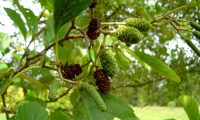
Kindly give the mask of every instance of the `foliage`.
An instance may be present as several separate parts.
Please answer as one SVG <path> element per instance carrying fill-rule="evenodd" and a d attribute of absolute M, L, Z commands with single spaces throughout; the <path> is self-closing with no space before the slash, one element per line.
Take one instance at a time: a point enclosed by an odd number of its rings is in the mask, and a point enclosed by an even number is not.
<path fill-rule="evenodd" d="M 0 92 L 2 99 L 0 106 L 4 108 L 3 110 L 9 119 L 9 113 L 14 113 L 12 119 L 17 120 L 55 120 L 60 119 L 73 120 L 110 120 L 116 118 L 127 120 L 139 120 L 130 106 L 124 104 L 123 102 L 129 103 L 135 105 L 143 105 L 150 104 L 166 105 L 175 104 L 179 95 L 186 94 L 192 95 L 199 101 L 198 91 L 199 91 L 200 65 L 199 60 L 200 52 L 199 48 L 200 44 L 197 35 L 193 35 L 193 31 L 198 30 L 194 25 L 190 25 L 192 20 L 197 27 L 200 21 L 199 18 L 199 9 L 200 3 L 194 0 L 190 1 L 185 0 L 177 1 L 173 3 L 169 0 L 158 0 L 154 2 L 142 0 L 114 0 L 116 1 L 103 0 L 96 2 L 92 0 L 34 0 L 34 5 L 40 5 L 41 11 L 34 10 L 17 0 L 6 2 L 13 3 L 12 7 L 4 7 L 6 17 L 10 18 L 17 29 L 11 35 L 5 31 L 0 32 Z M 192 117 L 199 115 L 196 103 L 193 98 L 185 96 L 181 98 L 181 104 L 191 120 L 197 119 Z M 105 73 L 104 78 L 109 78 L 106 85 L 102 83 L 100 87 L 107 90 L 104 94 L 97 89 L 94 77 L 94 72 L 101 68 Z M 96 29 L 93 25 L 89 27 L 94 30 L 88 39 L 87 33 L 89 22 L 93 19 L 100 21 L 100 28 Z M 67 76 L 74 76 L 69 79 L 64 75 L 67 68 L 72 65 L 79 65 L 81 70 L 76 67 L 71 67 L 67 71 Z M 118 32 L 123 25 L 127 25 L 128 31 Z M 101 51 L 105 49 L 109 50 L 109 54 L 102 56 Z M 89 7 L 93 1 L 95 8 Z M 191 113 L 191 109 L 195 109 L 197 112 Z M 101 75 L 98 75 L 99 80 L 103 79 Z M 7 110 L 9 103 L 12 107 Z M 22 96 L 18 99 L 17 95 Z M 11 104 L 14 101 L 15 105 Z M 180 44 L 185 46 L 183 48 Z M 123 101 L 121 103 L 118 99 Z"/>
<path fill-rule="evenodd" d="M 181 96 L 180 99 L 180 101 L 184 109 L 188 116 L 189 120 L 199 120 L 200 118 L 199 110 L 198 105 L 196 101 L 193 97 L 189 96 Z"/>

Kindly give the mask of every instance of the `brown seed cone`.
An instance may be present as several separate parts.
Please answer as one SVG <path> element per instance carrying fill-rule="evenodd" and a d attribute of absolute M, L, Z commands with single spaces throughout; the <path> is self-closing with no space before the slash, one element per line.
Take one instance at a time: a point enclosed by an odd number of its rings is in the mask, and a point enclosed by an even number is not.
<path fill-rule="evenodd" d="M 92 4 L 88 7 L 92 8 L 95 8 L 98 1 L 97 0 L 93 0 Z"/>
<path fill-rule="evenodd" d="M 78 64 L 72 64 L 66 68 L 62 71 L 62 74 L 65 79 L 71 79 L 71 80 L 75 78 L 75 76 L 78 76 L 82 71 L 82 69 L 80 65 Z"/>
<path fill-rule="evenodd" d="M 100 34 L 100 29 L 99 31 L 100 25 L 100 24 L 98 20 L 99 19 L 93 18 L 90 22 L 88 28 L 87 34 L 90 39 L 93 40 L 97 39 L 98 38 Z"/>
<path fill-rule="evenodd" d="M 105 94 L 109 93 L 110 89 L 110 84 L 108 76 L 103 69 L 97 69 L 94 73 L 94 77 L 96 80 L 96 84 L 101 92 Z"/>

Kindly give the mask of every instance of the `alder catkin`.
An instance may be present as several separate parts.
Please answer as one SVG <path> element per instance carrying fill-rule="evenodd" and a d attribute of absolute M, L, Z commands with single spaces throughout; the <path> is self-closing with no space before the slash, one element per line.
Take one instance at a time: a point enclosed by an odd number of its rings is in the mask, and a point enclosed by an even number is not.
<path fill-rule="evenodd" d="M 101 49 L 99 53 L 99 56 L 101 65 L 105 71 L 110 77 L 114 77 L 114 76 L 116 73 L 117 68 L 116 63 L 116 61 L 113 54 L 111 50 L 107 49 Z"/>
<path fill-rule="evenodd" d="M 128 20 L 127 18 L 125 22 L 126 24 L 124 25 L 137 28 L 139 31 L 144 32 L 149 30 L 150 26 L 150 22 L 144 19 L 136 18 L 128 18 Z"/>
<path fill-rule="evenodd" d="M 139 42 L 140 40 L 141 42 L 142 36 L 142 35 L 140 31 L 134 27 L 124 26 L 119 26 L 116 33 L 117 38 L 121 41 L 126 43 L 127 44 L 135 44 Z"/>
<path fill-rule="evenodd" d="M 80 89 L 88 93 L 93 99 L 97 105 L 102 111 L 106 111 L 107 108 L 106 105 L 103 100 L 99 94 L 96 90 L 95 87 L 87 83 L 82 83 L 80 87 Z"/>

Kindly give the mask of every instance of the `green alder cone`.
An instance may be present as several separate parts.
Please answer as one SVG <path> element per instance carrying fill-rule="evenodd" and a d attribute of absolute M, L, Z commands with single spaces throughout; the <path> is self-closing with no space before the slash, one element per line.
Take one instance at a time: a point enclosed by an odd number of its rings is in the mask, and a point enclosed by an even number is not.
<path fill-rule="evenodd" d="M 119 26 L 117 30 L 117 34 L 116 34 L 118 39 L 121 41 L 126 43 L 127 44 L 135 44 L 141 41 L 142 37 L 142 35 L 140 31 L 134 27 L 124 26 Z"/>
<path fill-rule="evenodd" d="M 50 86 L 49 90 L 49 94 L 48 97 L 51 101 L 52 100 L 56 99 L 57 93 L 57 89 L 62 85 L 57 81 L 53 81 Z"/>
<path fill-rule="evenodd" d="M 197 30 L 200 31 L 200 24 L 199 24 L 195 22 L 190 22 L 191 27 L 192 27 Z"/>
<path fill-rule="evenodd" d="M 107 49 L 102 49 L 99 54 L 99 58 L 100 58 L 101 65 L 107 74 L 108 75 L 111 77 L 115 77 L 114 76 L 116 73 L 117 68 L 116 64 L 117 64 L 113 54 L 111 50 Z"/>
<path fill-rule="evenodd" d="M 200 40 L 200 31 L 195 31 L 194 30 L 193 35 Z"/>
<path fill-rule="evenodd" d="M 97 105 L 102 111 L 106 111 L 107 109 L 105 102 L 103 100 L 99 94 L 96 90 L 95 87 L 87 83 L 82 83 L 80 87 L 80 89 L 88 93 L 93 99 Z"/>
<path fill-rule="evenodd" d="M 124 25 L 137 28 L 139 31 L 144 32 L 149 30 L 150 26 L 150 22 L 144 19 L 136 18 L 128 18 L 128 20 L 127 18 L 125 22 L 126 24 Z"/>

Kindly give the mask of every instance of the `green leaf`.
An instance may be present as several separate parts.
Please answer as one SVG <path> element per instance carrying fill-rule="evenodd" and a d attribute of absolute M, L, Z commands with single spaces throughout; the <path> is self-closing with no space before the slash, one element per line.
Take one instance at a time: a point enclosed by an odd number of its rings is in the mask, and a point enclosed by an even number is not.
<path fill-rule="evenodd" d="M 26 20 L 26 22 L 29 28 L 29 31 L 32 31 L 33 34 L 37 32 L 37 26 L 38 20 L 34 13 L 32 12 L 33 11 L 27 8 L 25 8 L 21 5 L 20 4 L 18 0 L 13 0 L 14 4 L 16 4 L 16 5 L 20 11 L 23 15 Z"/>
<path fill-rule="evenodd" d="M 27 24 L 29 28 L 30 29 L 28 30 L 33 32 L 33 34 L 37 32 L 37 26 L 38 20 L 34 13 L 29 9 L 28 8 L 24 8 L 22 5 L 20 8 L 20 10 L 24 16 L 26 20 Z"/>
<path fill-rule="evenodd" d="M 5 50 L 9 47 L 11 40 L 9 36 L 7 34 L 0 32 L 0 51 L 3 53 L 5 53 Z"/>
<path fill-rule="evenodd" d="M 57 110 L 55 110 L 55 111 L 51 113 L 50 118 L 51 116 L 51 120 L 71 120 L 71 117 L 67 114 L 61 111 Z"/>
<path fill-rule="evenodd" d="M 72 93 L 70 95 L 70 101 L 72 105 L 75 105 L 76 103 L 79 99 L 78 100 L 79 96 L 79 91 L 76 89 L 74 89 Z"/>
<path fill-rule="evenodd" d="M 33 69 L 31 73 L 28 75 L 34 78 L 40 79 L 38 80 L 44 85 L 48 85 L 46 86 L 50 85 L 51 81 L 53 81 L 55 79 L 53 75 L 51 73 L 49 69 Z M 37 76 L 40 75 L 39 77 Z"/>
<path fill-rule="evenodd" d="M 22 104 L 21 104 L 18 109 L 16 116 L 16 119 L 14 120 L 49 120 L 48 112 L 45 110 L 46 108 L 42 106 L 40 106 L 40 104 L 36 102 L 26 102 Z"/>
<path fill-rule="evenodd" d="M 4 63 L 0 63 L 0 72 L 4 72 L 4 71 L 8 70 L 8 65 Z"/>
<path fill-rule="evenodd" d="M 189 120 L 200 120 L 200 116 L 197 102 L 193 97 L 184 95 L 179 98 L 180 102 L 188 116 Z"/>
<path fill-rule="evenodd" d="M 42 6 L 46 9 L 51 13 L 51 12 L 53 9 L 53 1 L 55 0 L 37 0 L 40 2 L 41 6 Z"/>
<path fill-rule="evenodd" d="M 91 1 L 92 0 L 55 0 L 54 5 L 54 25 L 55 33 L 57 33 L 57 32 L 63 25 L 71 20 L 77 16 L 85 9 L 90 5 Z"/>
<path fill-rule="evenodd" d="M 20 15 L 20 13 L 19 15 L 16 11 L 9 8 L 4 8 L 6 12 L 10 18 L 10 19 L 14 20 L 13 21 L 18 27 L 22 33 L 25 39 L 26 39 L 27 30 L 26 29 L 25 24 Z"/>
<path fill-rule="evenodd" d="M 154 69 L 159 73 L 169 79 L 177 82 L 180 82 L 181 80 L 177 74 L 169 67 L 162 62 L 158 59 L 145 53 L 141 52 L 134 52 L 130 50 L 131 49 L 125 47 L 126 51 L 130 54 L 137 60 L 138 60 L 138 62 L 145 66 L 145 64 L 149 65 L 150 67 Z"/>
<path fill-rule="evenodd" d="M 134 113 L 134 111 L 127 105 L 126 105 L 118 100 L 118 99 L 111 95 L 107 94 L 102 94 L 101 96 L 106 104 L 107 106 L 107 110 L 108 108 L 107 112 L 123 120 L 138 120 L 138 119 Z"/>
<path fill-rule="evenodd" d="M 123 120 L 138 120 L 134 113 L 134 112 L 129 106 L 125 105 L 117 100 L 117 99 L 112 96 L 108 94 L 106 95 L 102 95 L 102 97 L 105 102 L 107 106 L 107 110 L 106 112 L 102 112 L 93 100 L 87 93 L 83 92 L 81 92 L 81 97 L 74 107 L 73 112 L 74 120 L 111 120 L 116 117 L 117 117 Z"/>
<path fill-rule="evenodd" d="M 41 105 L 39 106 L 46 107 L 47 107 L 47 103 L 41 99 L 38 98 L 33 96 L 33 95 L 28 94 L 25 96 L 25 100 L 31 102 L 37 102 L 37 103 Z"/>
<path fill-rule="evenodd" d="M 58 48 L 58 57 L 62 64 L 66 64 L 68 62 L 69 64 L 76 63 L 80 63 L 78 62 L 82 61 L 82 54 L 81 50 L 77 44 L 73 41 L 65 41 L 64 43 L 59 45 Z"/>
<path fill-rule="evenodd" d="M 51 16 L 47 19 L 46 23 L 46 27 L 44 33 L 43 39 L 44 41 L 44 45 L 46 46 L 50 45 L 48 44 L 51 43 L 53 41 L 54 35 L 54 29 L 53 25 L 54 27 L 53 21 L 53 17 Z"/>
<path fill-rule="evenodd" d="M 126 46 L 123 46 L 124 50 L 127 52 L 133 57 L 142 65 L 147 68 L 148 68 L 148 65 L 140 58 L 132 51 Z"/>
<path fill-rule="evenodd" d="M 167 78 L 174 81 L 179 82 L 180 82 L 180 78 L 179 77 L 173 70 L 158 59 L 145 53 L 141 52 L 135 52 L 135 54 L 147 64 L 157 71 L 158 72 Z"/>
<path fill-rule="evenodd" d="M 130 61 L 124 54 L 121 50 L 122 49 L 116 48 L 115 51 L 115 57 L 117 64 L 119 68 L 125 70 L 129 69 L 131 62 Z"/>
<path fill-rule="evenodd" d="M 111 120 L 115 117 L 114 116 L 106 112 L 102 112 L 93 100 L 92 97 L 85 92 L 81 92 L 81 97 L 74 107 L 73 110 L 73 114 L 74 120 Z"/>

